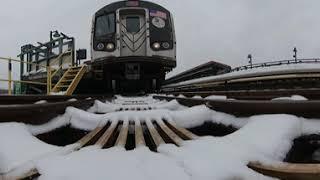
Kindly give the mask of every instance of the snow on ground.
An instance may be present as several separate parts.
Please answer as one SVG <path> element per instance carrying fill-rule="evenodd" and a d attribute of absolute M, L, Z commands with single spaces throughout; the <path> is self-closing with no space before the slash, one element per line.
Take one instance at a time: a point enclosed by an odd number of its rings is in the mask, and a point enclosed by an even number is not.
<path fill-rule="evenodd" d="M 0 128 L 0 140 L 1 144 L 0 149 L 0 173 L 7 172 L 13 168 L 27 161 L 35 158 L 44 154 L 57 150 L 59 148 L 54 146 L 46 144 L 39 140 L 30 133 L 26 125 L 18 123 L 1 123 Z"/>
<path fill-rule="evenodd" d="M 144 111 L 142 110 L 161 109 L 177 110 L 185 108 L 185 107 L 181 105 L 175 100 L 169 102 L 165 101 L 158 101 L 153 103 L 143 104 L 137 104 L 133 103 L 131 104 L 125 103 L 127 104 L 112 103 L 107 101 L 104 103 L 100 101 L 96 100 L 93 106 L 89 109 L 88 108 L 88 112 L 97 113 L 107 113 L 114 112 L 122 110 L 133 110 L 131 111 L 139 110 Z"/>
<path fill-rule="evenodd" d="M 186 180 L 191 179 L 183 167 L 177 165 L 176 161 L 160 153 L 156 153 L 149 151 L 149 149 L 145 147 L 140 148 L 133 151 L 125 151 L 124 149 L 116 147 L 104 150 L 93 147 L 89 147 L 81 150 L 78 152 L 73 153 L 67 156 L 60 156 L 40 162 L 38 165 L 40 173 L 44 174 L 38 179 L 43 180 L 70 179 L 80 180 L 97 179 L 95 180 L 103 179 L 126 180 L 124 179 L 141 180 L 161 180 L 165 179 Z"/>
<path fill-rule="evenodd" d="M 272 101 L 283 100 L 308 100 L 308 99 L 300 95 L 293 95 L 290 97 L 280 97 L 272 99 Z"/>
<path fill-rule="evenodd" d="M 148 96 L 134 97 L 125 97 L 118 95 L 116 96 L 114 97 L 116 97 L 112 102 L 112 103 L 125 105 L 126 104 L 132 104 L 130 105 L 137 104 L 135 105 L 140 104 L 150 104 L 159 102 L 159 100 L 155 99 L 154 99 L 152 95 Z"/>
<path fill-rule="evenodd" d="M 265 163 L 281 162 L 291 147 L 293 139 L 303 134 L 320 133 L 320 121 L 316 119 L 307 119 L 289 115 L 261 115 L 244 118 L 240 118 L 212 110 L 203 105 L 187 108 L 177 104 L 177 102 L 162 102 L 151 100 L 147 96 L 146 101 L 141 98 L 132 99 L 124 98 L 108 103 L 96 102 L 96 109 L 110 112 L 106 114 L 96 114 L 69 107 L 64 115 L 57 117 L 47 124 L 39 126 L 33 126 L 16 123 L 0 123 L 0 174 L 21 166 L 31 160 L 40 173 L 39 180 L 66 179 L 159 179 L 172 179 L 183 180 L 187 179 L 198 180 L 265 179 L 271 179 L 255 172 L 247 167 L 249 161 L 261 161 Z M 145 148 L 140 148 L 130 151 L 117 147 L 106 149 L 99 149 L 94 145 L 72 153 L 54 153 L 44 159 L 43 154 L 60 150 L 59 147 L 52 146 L 39 141 L 31 135 L 40 134 L 62 126 L 70 124 L 74 127 L 81 129 L 90 130 L 98 126 L 102 126 L 108 121 L 130 120 L 139 121 L 160 120 L 162 119 L 173 121 L 179 126 L 187 128 L 198 126 L 207 121 L 229 125 L 239 128 L 239 130 L 229 135 L 222 137 L 215 137 L 209 136 L 190 141 L 185 141 L 181 147 L 170 144 L 161 145 L 158 149 L 158 153 L 152 152 Z M 132 106 L 154 104 L 161 108 L 144 111 L 109 111 L 116 106 Z M 68 149 L 67 146 L 61 149 Z"/>
<path fill-rule="evenodd" d="M 66 93 L 66 91 L 61 91 L 57 92 L 50 92 L 50 95 L 65 95 Z"/>
<path fill-rule="evenodd" d="M 178 163 L 185 168 L 188 173 L 192 175 L 192 179 L 202 179 L 206 180 L 213 179 L 270 179 L 254 172 L 245 166 L 251 161 L 261 161 L 266 162 L 281 161 L 284 157 L 291 145 L 293 138 L 300 135 L 301 131 L 298 131 L 300 123 L 298 118 L 288 115 L 266 115 L 264 116 L 255 116 L 248 119 L 249 123 L 241 129 L 232 134 L 222 137 L 203 137 L 195 141 L 187 141 L 182 148 L 177 148 L 173 146 L 164 145 L 159 148 L 160 153 L 165 154 L 177 160 Z M 277 123 L 277 127 L 273 125 Z"/>
<path fill-rule="evenodd" d="M 215 100 L 227 100 L 228 99 L 227 96 L 219 95 L 211 95 L 209 96 L 208 96 L 204 99 Z"/>
<path fill-rule="evenodd" d="M 34 103 L 35 104 L 44 104 L 49 102 L 45 100 L 44 100 L 40 100 Z"/>

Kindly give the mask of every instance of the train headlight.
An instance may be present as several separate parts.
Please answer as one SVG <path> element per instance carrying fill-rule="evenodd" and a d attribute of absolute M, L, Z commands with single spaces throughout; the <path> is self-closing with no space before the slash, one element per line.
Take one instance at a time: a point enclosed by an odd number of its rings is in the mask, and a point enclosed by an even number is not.
<path fill-rule="evenodd" d="M 104 43 L 98 43 L 96 47 L 98 50 L 104 50 L 105 46 Z"/>
<path fill-rule="evenodd" d="M 156 50 L 160 49 L 161 45 L 160 47 L 160 43 L 156 42 L 154 43 L 152 44 L 154 45 L 152 45 L 154 49 L 158 49 Z"/>
<path fill-rule="evenodd" d="M 108 43 L 106 47 L 108 49 L 106 50 L 112 51 L 110 50 L 114 50 L 115 46 L 113 43 Z"/>
<path fill-rule="evenodd" d="M 167 42 L 163 42 L 162 45 L 162 47 L 166 49 L 170 48 L 170 44 Z"/>

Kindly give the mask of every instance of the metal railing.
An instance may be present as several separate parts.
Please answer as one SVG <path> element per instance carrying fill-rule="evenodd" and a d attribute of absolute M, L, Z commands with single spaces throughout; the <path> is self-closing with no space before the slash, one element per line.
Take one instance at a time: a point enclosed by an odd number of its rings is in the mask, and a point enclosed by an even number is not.
<path fill-rule="evenodd" d="M 320 59 L 318 58 L 314 58 L 312 59 L 300 59 L 294 60 L 296 59 L 289 60 L 273 61 L 261 63 L 251 64 L 253 65 L 248 65 L 237 67 L 232 69 L 231 72 L 240 71 L 251 69 L 257 68 L 268 67 L 284 65 L 296 64 L 319 63 L 320 63 Z"/>
<path fill-rule="evenodd" d="M 53 82 L 52 84 L 52 79 L 62 68 L 64 64 L 62 64 L 56 69 L 51 67 L 50 63 L 49 66 L 45 66 L 35 63 L 31 62 L 27 62 L 15 59 L 10 58 L 0 57 L 0 60 L 9 62 L 8 63 L 8 77 L 9 78 L 5 79 L 0 78 L 0 81 L 4 82 L 8 82 L 8 95 L 12 95 L 12 83 L 14 82 L 27 84 L 31 84 L 47 86 L 47 93 L 48 95 L 51 93 Z M 29 65 L 35 65 L 42 68 L 46 69 L 47 77 L 46 83 L 35 81 L 15 80 L 13 80 L 12 75 L 12 63 L 14 62 L 19 63 L 23 63 Z M 65 52 L 59 55 L 53 62 L 58 61 L 67 53 L 71 52 L 69 51 L 65 51 Z"/>
<path fill-rule="evenodd" d="M 32 73 L 30 72 L 38 71 L 40 66 L 37 65 L 41 64 L 43 66 L 49 66 L 54 61 L 58 66 L 62 65 L 64 60 L 61 57 L 59 63 L 54 60 L 66 51 L 64 50 L 69 50 L 71 58 L 70 62 L 72 66 L 76 64 L 75 59 L 75 39 L 57 31 L 50 31 L 50 41 L 43 43 L 38 42 L 38 45 L 27 44 L 21 47 L 21 51 L 18 56 L 21 61 L 25 61 L 30 63 L 34 63 L 33 65 L 27 63 L 27 66 L 24 62 L 20 64 L 20 75 L 22 79 L 24 71 L 26 67 L 27 72 Z"/>

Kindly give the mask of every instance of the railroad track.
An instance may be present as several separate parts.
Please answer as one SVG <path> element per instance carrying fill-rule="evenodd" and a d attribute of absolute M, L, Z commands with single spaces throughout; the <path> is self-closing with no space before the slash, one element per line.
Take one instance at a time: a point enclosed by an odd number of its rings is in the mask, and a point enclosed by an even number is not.
<path fill-rule="evenodd" d="M 320 105 L 320 101 L 316 100 L 310 101 L 287 101 L 249 100 L 212 100 L 204 99 L 184 98 L 178 97 L 158 96 L 154 96 L 154 98 L 162 100 L 177 100 L 179 103 L 189 107 L 202 104 L 206 104 L 210 108 L 215 110 L 232 114 L 239 116 L 244 116 L 262 114 L 280 114 L 284 113 L 298 115 L 296 116 L 311 117 L 320 117 L 319 109 Z M 265 165 L 259 162 L 249 162 L 248 167 L 254 170 L 267 176 L 288 180 L 316 180 L 320 179 L 320 164 L 307 164 L 303 163 L 299 164 L 293 163 L 286 163 L 270 165 L 271 164 Z M 209 92 L 207 93 L 182 93 L 183 95 L 198 96 L 206 96 L 213 95 Z M 284 93 L 289 96 L 292 92 L 287 92 L 283 91 L 279 93 Z M 309 90 L 317 95 L 317 90 Z M 274 96 L 274 90 L 269 93 Z M 176 95 L 181 94 L 180 92 L 177 92 Z M 257 92 L 258 94 L 262 92 Z"/>
<path fill-rule="evenodd" d="M 298 87 L 303 88 L 319 88 L 319 80 L 320 76 L 319 69 L 312 68 L 308 69 L 289 69 L 285 70 L 265 71 L 257 72 L 253 70 L 251 71 L 240 73 L 242 72 L 233 72 L 220 75 L 204 77 L 204 78 L 193 79 L 185 81 L 169 84 L 162 86 L 162 92 L 189 92 L 193 91 L 196 92 L 200 91 L 221 90 L 235 90 L 258 89 L 293 89 Z"/>
<path fill-rule="evenodd" d="M 287 97 L 293 95 L 300 95 L 306 97 L 307 99 L 318 100 L 320 99 L 320 89 L 318 88 L 315 88 L 311 89 L 284 89 L 272 90 L 268 89 L 264 90 L 241 90 L 219 91 L 204 91 L 188 92 L 184 91 L 165 92 L 166 93 L 164 94 L 177 96 L 182 95 L 189 97 L 200 96 L 204 98 L 210 96 L 215 95 L 222 96 L 226 96 L 227 98 L 231 98 L 241 100 L 269 100 L 280 97 Z"/>
<path fill-rule="evenodd" d="M 0 96 L 0 110 L 1 118 L 0 122 L 21 122 L 29 124 L 43 124 L 49 121 L 53 118 L 65 113 L 65 109 L 70 106 L 75 107 L 81 109 L 86 109 L 92 106 L 96 99 L 102 100 L 110 98 L 110 96 L 103 95 L 99 96 L 89 96 L 82 95 L 84 96 Z"/>
<path fill-rule="evenodd" d="M 238 116 L 248 116 L 262 114 L 291 114 L 295 115 L 309 118 L 313 118 L 320 117 L 319 109 L 320 105 L 320 100 L 302 101 L 296 101 L 288 100 L 278 101 L 256 100 L 212 100 L 208 99 L 186 98 L 179 97 L 161 96 L 154 96 L 154 98 L 162 100 L 177 100 L 181 104 L 189 107 L 202 104 L 206 104 L 208 107 L 217 111 L 223 112 L 231 114 Z"/>
<path fill-rule="evenodd" d="M 131 149 L 146 146 L 153 151 L 157 151 L 158 146 L 165 143 L 170 143 L 180 147 L 185 140 L 194 140 L 199 137 L 186 129 L 178 126 L 175 122 L 165 119 L 152 120 L 136 121 L 123 120 L 111 121 L 97 127 L 75 143 L 76 145 L 68 152 L 71 153 L 85 147 L 94 145 L 102 149 L 109 148 L 116 146 Z M 191 107 L 197 105 L 204 104 L 215 110 L 242 116 L 257 114 L 264 114 L 287 113 L 307 117 L 320 117 L 318 112 L 320 105 L 320 101 L 254 101 L 232 100 L 214 100 L 158 96 L 154 96 L 154 98 L 162 100 L 176 100 L 183 105 Z M 61 100 L 57 97 L 43 97 L 31 99 L 30 103 L 40 99 L 53 100 L 49 103 L 39 104 L 27 104 L 11 105 L 7 106 L 7 112 L 4 107 L 0 107 L 0 113 L 11 115 L 9 121 L 27 122 L 30 124 L 44 124 L 50 119 L 49 117 L 64 113 L 66 106 L 72 106 L 85 109 L 92 105 L 95 99 L 105 99 L 110 97 L 100 96 L 93 99 L 74 97 L 80 99 L 76 101 L 62 101 L 63 98 L 69 99 L 71 97 L 61 97 Z M 310 179 L 314 180 L 320 178 L 320 165 L 316 164 L 300 164 L 286 163 L 270 165 L 265 165 L 260 162 L 249 162 L 248 167 L 258 172 L 268 176 L 284 179 Z M 34 168 L 24 174 L 19 176 L 11 176 L 10 173 L 1 176 L 6 179 L 20 179 L 33 178 L 39 176 L 38 170 Z M 32 109 L 41 110 L 40 113 L 46 114 L 50 112 L 52 114 L 45 116 L 44 120 L 39 120 L 40 116 L 35 115 L 35 113 L 29 113 Z M 12 119 L 15 113 L 21 111 L 22 107 L 26 109 L 20 113 L 18 117 L 27 116 L 31 118 L 23 121 L 17 119 Z M 28 114 L 23 114 L 23 112 L 29 112 Z M 122 109 L 125 111 L 131 109 Z"/>
<path fill-rule="evenodd" d="M 77 144 L 69 153 L 80 150 L 82 148 L 92 145 L 94 145 L 102 149 L 109 148 L 116 146 L 124 148 L 128 142 L 128 133 L 134 130 L 134 147 L 137 148 L 143 146 L 147 146 L 152 150 L 156 151 L 158 146 L 165 143 L 172 143 L 180 147 L 185 140 L 193 140 L 198 138 L 198 136 L 183 128 L 179 127 L 172 121 L 160 120 L 156 121 L 145 121 L 141 122 L 127 121 L 117 121 L 109 122 L 103 126 L 99 126 L 85 136 L 76 143 Z M 249 162 L 248 167 L 258 172 L 268 176 L 284 179 L 297 180 L 317 180 L 320 176 L 320 165 L 316 164 L 299 164 L 287 163 L 272 165 L 264 165 L 258 162 Z M 4 174 L 4 179 L 30 179 L 39 176 L 38 170 L 34 168 L 21 176 L 11 177 Z"/>

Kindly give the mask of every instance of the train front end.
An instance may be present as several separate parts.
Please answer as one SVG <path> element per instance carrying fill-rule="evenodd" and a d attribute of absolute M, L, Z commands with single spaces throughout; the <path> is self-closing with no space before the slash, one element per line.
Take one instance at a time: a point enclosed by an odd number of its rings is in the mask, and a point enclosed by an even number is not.
<path fill-rule="evenodd" d="M 173 69 L 176 65 L 176 41 L 173 20 L 170 12 L 161 6 L 150 2 L 142 1 L 120 1 L 106 6 L 98 11 L 93 18 L 92 39 L 91 45 L 92 53 L 91 51 L 92 59 L 91 64 L 92 72 L 97 73 L 93 77 L 99 77 L 104 84 L 105 89 L 111 90 L 119 92 L 124 91 L 142 91 L 149 92 L 158 89 L 165 78 L 165 74 Z"/>

